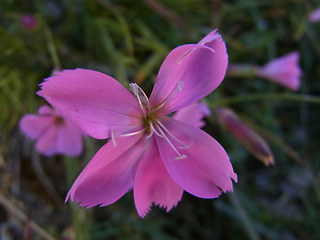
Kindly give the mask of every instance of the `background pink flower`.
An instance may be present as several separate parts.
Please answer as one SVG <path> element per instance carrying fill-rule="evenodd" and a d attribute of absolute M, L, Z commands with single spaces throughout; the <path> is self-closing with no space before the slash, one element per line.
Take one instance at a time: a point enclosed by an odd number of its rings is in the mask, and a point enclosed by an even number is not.
<path fill-rule="evenodd" d="M 261 67 L 256 67 L 255 72 L 258 76 L 263 77 L 270 80 L 280 84 L 292 90 L 297 90 L 300 88 L 300 84 L 301 70 L 298 63 L 299 61 L 299 52 L 293 52 L 279 58 L 273 60 L 267 64 Z"/>
<path fill-rule="evenodd" d="M 20 22 L 21 26 L 25 28 L 25 29 L 32 30 L 36 28 L 37 28 L 38 24 L 38 22 L 35 16 L 30 14 L 22 14 L 20 18 Z"/>
<path fill-rule="evenodd" d="M 80 155 L 82 151 L 82 136 L 81 132 L 72 122 L 56 112 L 48 106 L 44 105 L 38 109 L 38 115 L 28 114 L 23 117 L 20 121 L 20 127 L 23 132 L 30 138 L 36 141 L 36 149 L 41 153 L 47 156 L 51 156 L 55 154 L 66 154 L 72 156 Z"/>
<path fill-rule="evenodd" d="M 198 106 L 194 108 L 193 104 L 213 91 L 221 82 L 225 75 L 228 59 L 224 42 L 219 34 L 213 31 L 204 38 L 197 44 L 190 44 L 179 46 L 169 53 L 161 67 L 154 87 L 149 99 L 138 85 L 130 84 L 133 95 L 118 82 L 110 76 L 95 71 L 80 69 L 62 71 L 44 81 L 38 94 L 43 97 L 58 110 L 72 119 L 81 129 L 94 138 L 112 138 L 96 154 L 79 176 L 68 193 L 67 197 L 83 206 L 91 207 L 96 205 L 105 206 L 115 202 L 133 187 L 135 204 L 139 215 L 144 218 L 153 203 L 169 210 L 179 202 L 184 190 L 198 197 L 205 198 L 216 198 L 223 192 L 232 190 L 232 179 L 237 180 L 237 176 L 233 171 L 229 158 L 225 151 L 217 141 L 198 128 L 202 124 L 196 116 L 195 120 L 187 120 L 179 121 L 192 113 L 199 114 Z M 181 110 L 185 112 L 176 113 L 174 118 L 168 118 L 168 114 Z"/>
<path fill-rule="evenodd" d="M 316 22 L 320 21 L 320 8 L 318 8 L 316 9 L 309 14 L 309 18 L 308 16 L 310 22 Z"/>

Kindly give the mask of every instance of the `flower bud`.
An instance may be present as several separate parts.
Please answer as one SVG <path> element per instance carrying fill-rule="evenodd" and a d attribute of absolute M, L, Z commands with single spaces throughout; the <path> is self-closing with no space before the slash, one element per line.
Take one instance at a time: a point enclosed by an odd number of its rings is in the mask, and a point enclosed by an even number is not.
<path fill-rule="evenodd" d="M 219 122 L 254 156 L 258 159 L 262 161 L 266 166 L 272 164 L 274 164 L 274 160 L 273 155 L 269 146 L 264 139 L 253 130 L 237 117 L 235 113 L 227 108 L 219 107 L 215 109 L 215 111 L 218 117 Z"/>

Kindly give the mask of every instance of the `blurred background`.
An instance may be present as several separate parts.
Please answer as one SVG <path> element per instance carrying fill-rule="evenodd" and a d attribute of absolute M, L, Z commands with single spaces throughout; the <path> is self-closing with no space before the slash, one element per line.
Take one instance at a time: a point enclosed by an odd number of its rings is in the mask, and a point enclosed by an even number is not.
<path fill-rule="evenodd" d="M 273 240 L 320 239 L 320 148 L 320 96 L 320 22 L 309 22 L 308 15 L 320 5 L 320 0 L 228 0 L 135 0 L 74 0 L 70 1 L 46 0 L 34 0 L 24 1 L 2 0 L 0 4 L 0 212 L 0 240 L 23 239 L 158 239 L 269 239 Z M 169 52 L 177 46 L 187 43 L 196 43 L 209 32 L 218 28 L 226 43 L 230 62 L 261 65 L 293 51 L 300 52 L 299 64 L 302 70 L 301 87 L 295 92 L 277 84 L 255 76 L 226 77 L 222 84 L 205 99 L 213 114 L 207 118 L 204 129 L 224 146 L 238 175 L 238 183 L 234 185 L 234 192 L 225 194 L 218 199 L 199 199 L 185 192 L 177 207 L 168 213 L 156 206 L 143 220 L 137 215 L 131 191 L 113 205 L 101 208 L 83 209 L 72 203 L 64 204 L 64 198 L 74 180 L 94 154 L 106 141 L 86 138 L 83 155 L 75 158 L 63 156 L 46 157 L 36 152 L 34 142 L 25 137 L 19 128 L 18 121 L 24 114 L 35 113 L 40 105 L 45 104 L 45 100 L 36 95 L 40 83 L 55 70 L 62 69 L 86 68 L 101 71 L 114 77 L 127 87 L 129 82 L 137 82 L 149 95 L 161 64 Z M 273 153 L 275 165 L 267 166 L 250 154 L 230 132 L 218 122 L 214 107 L 226 107 L 231 109 L 268 143 Z"/>

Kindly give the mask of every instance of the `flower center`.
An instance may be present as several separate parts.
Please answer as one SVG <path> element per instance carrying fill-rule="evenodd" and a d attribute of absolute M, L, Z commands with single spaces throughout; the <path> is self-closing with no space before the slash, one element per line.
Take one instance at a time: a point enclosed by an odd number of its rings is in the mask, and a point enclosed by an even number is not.
<path fill-rule="evenodd" d="M 130 88 L 131 92 L 135 95 L 136 98 L 139 103 L 142 113 L 142 120 L 141 118 L 143 128 L 139 130 L 122 134 L 116 134 L 116 130 L 111 131 L 111 138 L 113 142 L 114 146 L 117 146 L 116 137 L 121 137 L 132 136 L 140 134 L 146 134 L 146 138 L 149 139 L 154 134 L 159 137 L 165 139 L 169 145 L 174 151 L 178 155 L 175 158 L 175 160 L 185 159 L 187 157 L 185 154 L 181 154 L 178 149 L 184 149 L 189 147 L 191 145 L 185 145 L 170 132 L 161 121 L 163 120 L 158 116 L 156 112 L 159 108 L 155 109 L 156 110 L 151 109 L 150 103 L 148 98 L 141 88 L 135 83 L 131 83 Z M 182 84 L 178 84 L 178 92 L 180 89 Z M 174 143 L 174 142 L 179 145 L 177 148 Z"/>
<path fill-rule="evenodd" d="M 156 112 L 159 108 L 155 110 L 152 110 L 150 106 L 149 100 L 148 98 L 142 89 L 135 83 L 131 83 L 130 85 L 130 89 L 136 97 L 142 110 L 143 116 L 142 122 L 144 127 L 144 132 L 147 133 L 147 138 L 149 138 L 154 134 L 159 137 L 165 139 L 173 150 L 177 153 L 178 156 L 174 159 L 177 160 L 186 158 L 186 155 L 180 153 L 169 138 L 168 136 L 170 136 L 173 140 L 182 145 L 182 149 L 183 148 L 187 147 L 173 135 L 163 124 L 160 120 L 159 116 L 157 116 Z M 178 86 L 179 91 L 182 87 L 181 83 Z"/>
<path fill-rule="evenodd" d="M 55 116 L 54 119 L 54 124 L 57 125 L 63 125 L 64 123 L 64 119 L 63 118 L 59 116 Z"/>

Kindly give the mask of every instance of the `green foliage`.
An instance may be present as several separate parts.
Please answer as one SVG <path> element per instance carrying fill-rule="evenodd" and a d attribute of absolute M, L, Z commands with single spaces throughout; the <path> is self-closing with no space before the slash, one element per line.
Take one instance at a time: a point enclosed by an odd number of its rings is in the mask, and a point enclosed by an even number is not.
<path fill-rule="evenodd" d="M 320 239 L 319 219 L 320 205 L 319 123 L 320 57 L 320 36 L 319 23 L 310 23 L 307 18 L 309 12 L 320 5 L 319 0 L 268 0 L 264 1 L 252 0 L 213 1 L 205 0 L 152 0 L 136 1 L 120 0 L 26 1 L 22 2 L 5 0 L 0 2 L 0 148 L 0 169 L 10 176 L 11 182 L 6 185 L 0 175 L 0 184 L 5 192 L 20 200 L 31 218 L 58 239 L 67 227 L 72 226 L 76 236 L 80 236 L 84 239 L 279 239 Z M 129 82 L 136 81 L 150 94 L 159 67 L 170 50 L 179 45 L 198 41 L 207 33 L 215 28 L 219 29 L 227 45 L 230 62 L 263 64 L 276 57 L 294 51 L 299 51 L 301 56 L 300 64 L 303 70 L 302 87 L 298 93 L 292 93 L 282 87 L 260 79 L 226 78 L 216 91 L 205 99 L 210 107 L 228 106 L 237 112 L 270 143 L 275 155 L 275 166 L 267 168 L 248 154 L 230 134 L 219 127 L 214 114 L 208 121 L 206 130 L 226 147 L 239 178 L 239 183 L 235 184 L 236 194 L 228 194 L 216 200 L 198 199 L 186 193 L 177 207 L 169 213 L 155 207 L 145 219 L 140 219 L 135 211 L 132 193 L 128 194 L 113 205 L 88 211 L 57 204 L 52 201 L 41 180 L 36 178 L 34 173 L 38 170 L 29 165 L 36 154 L 31 143 L 19 134 L 18 121 L 22 115 L 34 112 L 45 101 L 36 95 L 39 83 L 57 69 L 89 68 L 111 75 L 127 87 Z M 89 160 L 102 143 L 87 138 L 85 154 L 81 158 L 81 164 L 63 157 L 49 158 L 40 157 L 43 170 L 58 193 L 58 198 L 64 198 L 70 182 Z M 37 26 L 31 29 L 24 27 L 20 22 L 22 14 L 31 14 L 37 19 Z M 160 4 L 164 11 L 150 7 L 150 1 Z M 16 182 L 21 182 L 20 191 L 15 192 Z M 13 170 L 17 164 L 22 168 L 18 173 Z M 66 170 L 63 161 L 70 161 Z M 39 233 L 34 231 L 36 240 Z M 16 142 L 20 147 L 16 149 Z"/>

